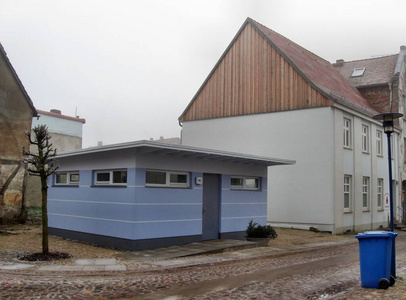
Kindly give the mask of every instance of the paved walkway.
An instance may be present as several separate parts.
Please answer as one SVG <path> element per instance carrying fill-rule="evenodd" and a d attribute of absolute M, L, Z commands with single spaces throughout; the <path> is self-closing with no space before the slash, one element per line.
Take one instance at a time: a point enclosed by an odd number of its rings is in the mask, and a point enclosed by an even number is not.
<path fill-rule="evenodd" d="M 38 266 L 33 263 L 7 262 L 0 261 L 0 270 L 14 270 L 35 269 L 39 271 L 101 271 L 99 272 L 108 271 L 126 271 L 126 266 L 116 264 L 116 259 L 112 258 L 107 259 L 79 259 L 75 261 L 75 265 L 48 265 Z"/>
<path fill-rule="evenodd" d="M 122 258 L 141 262 L 148 262 L 152 265 L 159 266 L 194 265 L 219 261 L 229 261 L 243 258 L 249 256 L 261 255 L 268 252 L 274 252 L 288 250 L 301 250 L 310 248 L 337 245 L 345 243 L 354 243 L 357 241 L 347 241 L 329 242 L 282 247 L 275 248 L 271 247 L 261 247 L 256 243 L 238 240 L 214 240 L 208 241 L 198 242 L 181 246 L 174 246 L 150 250 L 130 252 L 124 252 L 118 256 Z M 126 266 L 118 264 L 115 258 L 104 259 L 98 258 L 96 259 L 77 259 L 74 265 L 37 265 L 33 262 L 22 263 L 21 261 L 5 262 L 0 260 L 0 270 L 20 270 L 29 269 L 41 271 L 90 271 L 94 272 L 117 271 L 127 271 Z M 203 256 L 203 254 L 213 254 L 215 253 L 223 253 L 219 256 Z M 236 251 L 250 249 L 249 251 Z"/>
<path fill-rule="evenodd" d="M 258 243 L 251 242 L 240 240 L 234 240 L 225 239 L 221 240 L 212 240 L 192 243 L 190 244 L 178 246 L 174 246 L 149 250 L 128 252 L 118 255 L 121 257 L 137 261 L 146 261 L 167 259 L 206 254 L 220 253 L 225 252 L 259 247 Z"/>

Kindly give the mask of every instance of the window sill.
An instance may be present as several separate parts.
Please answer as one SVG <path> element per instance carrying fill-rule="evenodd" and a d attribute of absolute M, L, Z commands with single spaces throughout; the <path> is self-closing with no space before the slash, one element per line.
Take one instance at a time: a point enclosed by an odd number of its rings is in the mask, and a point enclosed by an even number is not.
<path fill-rule="evenodd" d="M 379 208 L 378 207 L 377 212 L 384 212 L 384 209 L 383 208 Z"/>
<path fill-rule="evenodd" d="M 260 189 L 252 189 L 236 188 L 230 188 L 231 191 L 251 191 L 255 192 L 255 191 L 257 192 L 262 190 Z"/>
<path fill-rule="evenodd" d="M 353 150 L 352 147 L 344 146 L 342 147 L 346 150 Z"/>
<path fill-rule="evenodd" d="M 370 152 L 366 151 L 362 151 L 362 154 L 369 155 L 370 155 Z"/>
<path fill-rule="evenodd" d="M 65 184 L 67 185 L 59 184 L 57 185 L 52 185 L 52 188 L 66 187 L 73 188 L 77 188 L 80 186 L 78 185 L 74 185 L 70 184 L 72 185 Z"/>
<path fill-rule="evenodd" d="M 89 187 L 96 188 L 107 188 L 105 187 L 112 188 L 127 188 L 127 185 L 92 185 Z"/>
<path fill-rule="evenodd" d="M 348 210 L 344 210 L 344 214 L 349 214 L 354 213 L 352 211 Z"/>
<path fill-rule="evenodd" d="M 192 187 L 188 186 L 175 186 L 159 185 L 145 185 L 146 188 L 161 188 L 178 189 L 192 189 Z"/>
<path fill-rule="evenodd" d="M 368 209 L 363 209 L 362 212 L 366 212 L 366 213 L 371 211 Z"/>

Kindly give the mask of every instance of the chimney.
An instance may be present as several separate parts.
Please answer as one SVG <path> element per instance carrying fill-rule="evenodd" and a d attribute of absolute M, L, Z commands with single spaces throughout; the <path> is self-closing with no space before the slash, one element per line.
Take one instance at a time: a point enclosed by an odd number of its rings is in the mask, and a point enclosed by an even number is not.
<path fill-rule="evenodd" d="M 103 146 L 103 142 L 102 141 L 98 141 L 97 146 L 99 147 Z"/>
<path fill-rule="evenodd" d="M 344 59 L 339 59 L 335 61 L 337 62 L 332 65 L 336 66 L 343 66 L 344 62 Z"/>
<path fill-rule="evenodd" d="M 406 50 L 406 46 L 405 45 L 401 45 L 400 48 L 400 50 Z"/>
<path fill-rule="evenodd" d="M 51 109 L 50 112 L 53 113 L 61 115 L 61 110 L 55 109 Z"/>

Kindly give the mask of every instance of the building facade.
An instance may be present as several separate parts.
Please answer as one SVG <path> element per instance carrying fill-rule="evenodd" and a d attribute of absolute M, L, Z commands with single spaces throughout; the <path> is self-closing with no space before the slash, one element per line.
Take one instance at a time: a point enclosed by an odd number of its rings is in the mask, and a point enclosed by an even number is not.
<path fill-rule="evenodd" d="M 57 150 L 57 153 L 60 153 L 71 150 L 81 149 L 82 147 L 83 124 L 85 124 L 86 120 L 82 118 L 63 115 L 60 110 L 53 109 L 49 112 L 40 110 L 37 110 L 38 116 L 32 119 L 32 128 L 33 128 L 39 125 L 45 125 L 48 127 L 48 131 L 51 137 L 51 141 L 53 148 Z M 41 206 L 41 187 L 40 178 L 37 176 L 29 175 L 27 182 L 26 205 L 29 207 Z M 36 152 L 35 146 L 29 150 Z"/>
<path fill-rule="evenodd" d="M 26 168 L 23 162 L 24 159 L 22 149 L 28 149 L 29 143 L 26 133 L 30 131 L 32 119 L 37 113 L 30 98 L 12 66 L 2 45 L 0 43 L 0 222 L 14 221 L 18 218 L 22 209 L 25 205 L 25 192 L 27 173 Z"/>
<path fill-rule="evenodd" d="M 127 250 L 139 250 L 190 243 L 197 241 L 222 238 L 244 238 L 246 228 L 250 219 L 261 224 L 266 224 L 267 190 L 267 166 L 292 164 L 292 161 L 218 151 L 172 144 L 147 141 L 139 141 L 130 143 L 104 146 L 63 153 L 57 157 L 61 167 L 51 179 L 48 194 L 48 213 L 50 233 L 59 236 Z"/>
<path fill-rule="evenodd" d="M 276 156 L 284 155 L 295 160 L 296 165 L 284 168 L 271 168 L 268 172 L 268 223 L 277 226 L 307 229 L 311 227 L 335 233 L 376 229 L 388 226 L 389 207 L 386 202 L 389 191 L 386 142 L 381 124 L 371 118 L 380 112 L 337 71 L 333 65 L 275 32 L 248 18 L 179 119 L 182 129 L 182 144 L 264 155 L 271 153 Z M 400 180 L 399 141 L 402 131 L 398 128 L 394 135 L 394 179 Z M 397 194 L 401 186 L 395 185 Z"/>
<path fill-rule="evenodd" d="M 403 118 L 399 119 L 396 124 L 400 130 L 399 134 L 395 135 L 396 142 L 399 146 L 397 155 L 398 165 L 400 169 L 396 173 L 401 175 L 392 183 L 396 192 L 394 202 L 396 210 L 394 217 L 396 221 L 400 223 L 405 222 L 406 217 L 405 212 L 406 170 L 405 147 L 405 121 L 406 115 L 405 111 L 406 93 L 406 46 L 401 46 L 398 54 L 346 62 L 343 60 L 338 60 L 334 65 L 339 72 L 346 78 L 348 82 L 358 90 L 373 106 L 379 113 L 390 112 L 398 112 L 403 114 Z"/>

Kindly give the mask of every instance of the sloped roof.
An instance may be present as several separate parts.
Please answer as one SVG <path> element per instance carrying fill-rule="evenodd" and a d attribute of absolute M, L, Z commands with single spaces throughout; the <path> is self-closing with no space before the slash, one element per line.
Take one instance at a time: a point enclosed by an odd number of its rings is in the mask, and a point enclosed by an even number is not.
<path fill-rule="evenodd" d="M 234 163 L 240 163 L 250 165 L 270 166 L 279 165 L 288 165 L 295 164 L 295 160 L 282 159 L 232 152 L 210 149 L 196 147 L 179 144 L 172 144 L 153 141 L 141 140 L 132 142 L 108 145 L 64 152 L 57 155 L 57 158 L 69 157 L 87 154 L 127 149 L 139 149 L 140 153 L 152 153 L 158 155 L 163 155 L 173 157 L 178 157 L 202 159 L 208 160 L 223 161 Z"/>
<path fill-rule="evenodd" d="M 3 59 L 3 60 L 9 69 L 16 83 L 19 87 L 33 113 L 33 117 L 37 116 L 37 112 L 32 101 L 29 96 L 24 87 L 16 72 L 11 63 L 4 48 L 0 42 L 0 55 Z"/>
<path fill-rule="evenodd" d="M 73 117 L 64 115 L 58 113 L 50 112 L 39 110 L 37 110 L 38 114 L 41 115 L 46 115 L 59 118 L 70 120 L 83 123 L 84 125 L 86 122 L 86 120 L 82 118 L 77 117 Z"/>
<path fill-rule="evenodd" d="M 245 27 L 249 24 L 286 60 L 307 82 L 310 85 L 323 95 L 332 101 L 350 108 L 370 116 L 377 114 L 377 112 L 363 96 L 350 84 L 346 80 L 335 68 L 332 64 L 281 35 L 259 23 L 249 18 L 248 17 L 234 38 L 212 70 L 196 94 L 178 119 L 181 120 L 198 97 L 199 94 L 227 53 L 231 48 Z"/>
<path fill-rule="evenodd" d="M 395 74 L 396 62 L 397 64 L 398 56 L 397 54 L 393 55 L 375 58 L 359 60 L 334 64 L 335 68 L 340 72 L 343 77 L 355 87 L 361 87 L 378 85 L 385 84 L 389 83 L 392 79 Z M 354 70 L 360 68 L 365 68 L 364 75 L 356 77 L 351 77 Z"/>
<path fill-rule="evenodd" d="M 303 76 L 309 83 L 314 85 L 317 90 L 333 101 L 368 114 L 373 115 L 377 113 L 366 99 L 353 87 L 346 80 L 335 68 L 332 64 L 281 35 L 276 32 L 253 20 L 248 17 L 247 21 L 254 26 L 267 41 L 295 68 L 297 72 Z"/>

